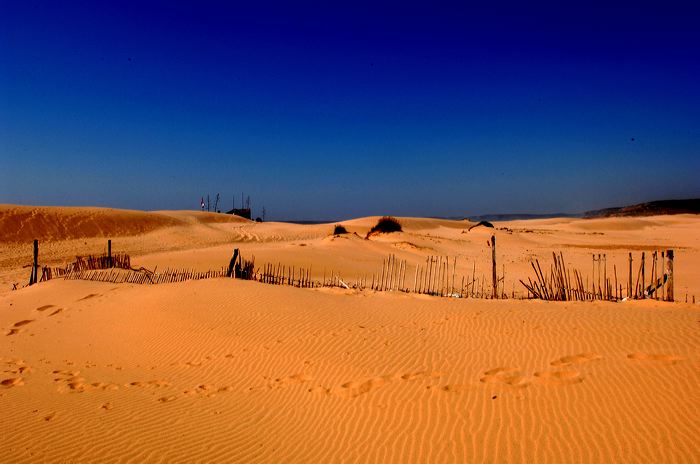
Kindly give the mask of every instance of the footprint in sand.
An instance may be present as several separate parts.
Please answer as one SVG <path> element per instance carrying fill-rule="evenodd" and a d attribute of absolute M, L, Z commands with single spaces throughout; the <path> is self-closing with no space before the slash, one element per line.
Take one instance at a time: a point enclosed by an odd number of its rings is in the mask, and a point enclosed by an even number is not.
<path fill-rule="evenodd" d="M 46 305 L 36 308 L 36 311 L 42 312 L 47 310 L 53 307 L 55 307 L 55 305 L 49 304 L 50 305 Z"/>
<path fill-rule="evenodd" d="M 305 374 L 302 373 L 276 379 L 268 384 L 268 388 L 273 389 L 277 389 L 282 388 L 289 385 L 302 383 L 307 382 L 313 380 L 313 378 Z"/>
<path fill-rule="evenodd" d="M 4 379 L 0 382 L 0 386 L 7 388 L 24 385 L 24 379 L 20 376 L 30 373 L 32 370 L 22 359 L 14 359 L 0 358 L 0 364 L 5 364 L 5 368 L 1 371 L 5 374 L 13 375 L 13 377 Z"/>
<path fill-rule="evenodd" d="M 49 315 L 49 317 L 51 317 L 61 313 L 64 309 L 62 308 L 58 308 Z"/>
<path fill-rule="evenodd" d="M 67 388 L 69 391 L 74 392 L 81 393 L 89 388 L 84 378 L 79 376 L 80 371 L 71 371 L 55 370 L 51 373 L 58 375 L 58 377 L 54 378 L 54 381 L 62 385 L 59 389 L 59 392 L 63 392 Z"/>
<path fill-rule="evenodd" d="M 10 388 L 24 385 L 24 381 L 21 377 L 17 377 L 15 378 L 10 378 L 0 381 L 0 386 L 7 388 Z"/>
<path fill-rule="evenodd" d="M 390 381 L 390 376 L 380 376 L 362 382 L 354 381 L 347 382 L 338 387 L 331 389 L 328 393 L 343 397 L 353 398 L 369 392 L 384 385 Z"/>
<path fill-rule="evenodd" d="M 118 390 L 120 386 L 114 383 L 96 382 L 91 383 L 87 382 L 85 378 L 80 376 L 80 371 L 73 371 L 55 370 L 51 373 L 58 375 L 53 381 L 59 384 L 58 389 L 60 393 L 67 391 L 74 393 L 80 393 L 97 390 L 101 391 L 114 390 Z"/>
<path fill-rule="evenodd" d="M 78 301 L 85 300 L 99 296 L 101 295 L 99 294 L 89 294 L 84 297 L 79 299 Z"/>
<path fill-rule="evenodd" d="M 567 370 L 568 371 L 547 371 L 535 372 L 535 381 L 540 384 L 548 386 L 561 386 L 577 384 L 582 382 L 583 378 L 579 372 Z"/>
<path fill-rule="evenodd" d="M 113 408 L 113 404 L 110 402 L 106 402 L 108 403 L 104 403 L 101 407 L 101 409 L 108 410 L 106 411 L 114 409 Z"/>
<path fill-rule="evenodd" d="M 581 364 L 592 361 L 602 359 L 602 356 L 595 353 L 582 353 L 579 354 L 564 356 L 556 360 L 551 362 L 550 365 L 554 367 L 564 367 L 568 366 Z"/>
<path fill-rule="evenodd" d="M 449 393 L 459 393 L 470 390 L 470 386 L 466 384 L 449 384 L 451 385 L 446 385 L 442 387 L 440 387 L 441 391 Z"/>
<path fill-rule="evenodd" d="M 172 383 L 162 380 L 151 380 L 149 381 L 135 381 L 125 385 L 125 386 L 130 387 L 128 386 L 148 388 L 170 387 Z"/>
<path fill-rule="evenodd" d="M 10 330 L 6 335 L 9 336 L 14 335 L 20 332 L 20 328 L 34 321 L 35 320 L 31 320 L 27 319 L 29 320 L 24 320 L 16 322 Z"/>
<path fill-rule="evenodd" d="M 435 371 L 430 372 L 426 371 L 417 371 L 419 372 L 407 373 L 399 376 L 401 380 L 414 380 L 422 378 L 437 378 L 443 375 L 441 372 Z"/>
<path fill-rule="evenodd" d="M 626 358 L 637 361 L 654 361 L 669 364 L 673 364 L 686 359 L 679 356 L 659 354 L 655 354 L 641 353 L 636 353 L 628 354 Z"/>
<path fill-rule="evenodd" d="M 190 396 L 211 397 L 215 396 L 219 393 L 221 393 L 233 391 L 233 387 L 229 386 L 217 387 L 212 385 L 206 384 L 202 384 L 192 388 L 184 391 L 183 394 Z"/>
<path fill-rule="evenodd" d="M 29 366 L 23 365 L 8 365 L 9 368 L 2 371 L 3 373 L 12 374 L 24 374 L 32 372 L 32 370 Z"/>
<path fill-rule="evenodd" d="M 158 399 L 159 402 L 164 403 L 171 402 L 177 399 L 177 397 L 173 395 L 169 396 L 165 396 Z"/>
<path fill-rule="evenodd" d="M 529 385 L 529 383 L 521 370 L 515 368 L 499 367 L 500 368 L 495 368 L 485 372 L 483 376 L 480 380 L 482 383 L 497 384 L 503 384 L 511 387 L 522 388 Z"/>
<path fill-rule="evenodd" d="M 318 386 L 307 390 L 312 393 L 323 393 L 348 398 L 353 398 L 364 394 L 381 387 L 390 382 L 398 380 L 409 381 L 427 378 L 439 378 L 443 373 L 436 371 L 419 371 L 410 373 L 378 376 L 364 381 L 353 381 L 347 382 L 338 387 L 328 388 L 322 386 Z"/>

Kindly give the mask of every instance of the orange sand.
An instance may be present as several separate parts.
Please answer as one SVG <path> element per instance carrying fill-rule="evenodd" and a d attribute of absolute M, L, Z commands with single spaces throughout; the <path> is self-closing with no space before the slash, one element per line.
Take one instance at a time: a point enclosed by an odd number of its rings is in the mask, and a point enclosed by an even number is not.
<path fill-rule="evenodd" d="M 504 230 L 478 229 L 463 233 L 469 222 L 403 218 L 404 232 L 365 240 L 357 236 L 328 237 L 332 225 L 255 224 L 238 218 L 195 212 L 138 212 L 84 208 L 42 208 L 40 217 L 28 207 L 0 206 L 0 462 L 700 462 L 700 305 L 683 303 L 686 294 L 700 296 L 700 218 L 693 216 L 583 220 L 561 219 L 497 223 Z M 301 289 L 236 280 L 218 279 L 151 286 L 56 280 L 12 292 L 10 283 L 27 283 L 32 238 L 40 239 L 40 263 L 62 265 L 77 254 L 102 252 L 109 236 L 116 251 L 130 252 L 135 266 L 218 268 L 227 263 L 234 246 L 256 261 L 311 266 L 316 277 L 333 270 L 348 280 L 377 271 L 389 252 L 413 266 L 431 254 L 457 256 L 458 274 L 488 274 L 490 253 L 486 240 L 496 234 L 499 269 L 504 262 L 506 293 L 521 292 L 516 279 L 530 276 L 528 260 L 532 255 L 548 263 L 553 250 L 562 251 L 568 264 L 590 274 L 591 253 L 606 253 L 622 280 L 627 250 L 675 249 L 676 303 L 641 301 L 618 303 L 550 303 L 538 301 L 440 298 L 410 294 L 332 289 Z M 362 238 L 377 218 L 342 222 Z"/>

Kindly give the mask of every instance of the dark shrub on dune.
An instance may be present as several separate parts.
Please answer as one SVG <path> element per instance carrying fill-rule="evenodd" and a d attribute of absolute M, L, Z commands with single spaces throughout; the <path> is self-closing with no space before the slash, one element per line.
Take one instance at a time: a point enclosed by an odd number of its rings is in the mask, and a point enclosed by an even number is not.
<path fill-rule="evenodd" d="M 346 228 L 342 225 L 338 224 L 334 226 L 333 235 L 349 234 Z"/>
<path fill-rule="evenodd" d="M 378 233 L 382 233 L 401 232 L 402 228 L 398 220 L 393 217 L 389 216 L 384 216 L 378 220 L 377 224 L 371 228 L 367 235 L 367 238 Z"/>

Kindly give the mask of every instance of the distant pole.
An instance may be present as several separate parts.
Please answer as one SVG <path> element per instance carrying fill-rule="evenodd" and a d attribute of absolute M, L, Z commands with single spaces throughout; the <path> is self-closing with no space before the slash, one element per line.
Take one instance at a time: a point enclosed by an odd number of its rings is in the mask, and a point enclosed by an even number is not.
<path fill-rule="evenodd" d="M 491 238 L 492 258 L 492 272 L 493 294 L 493 298 L 497 298 L 497 275 L 496 252 L 496 239 L 494 234 Z"/>
<path fill-rule="evenodd" d="M 666 268 L 668 275 L 668 289 L 666 294 L 667 296 L 667 300 L 673 302 L 674 300 L 674 295 L 673 272 L 673 264 L 674 254 L 673 250 L 667 250 L 666 255 Z"/>
<path fill-rule="evenodd" d="M 108 239 L 108 265 L 110 268 L 113 267 L 112 261 L 111 244 L 111 239 Z"/>

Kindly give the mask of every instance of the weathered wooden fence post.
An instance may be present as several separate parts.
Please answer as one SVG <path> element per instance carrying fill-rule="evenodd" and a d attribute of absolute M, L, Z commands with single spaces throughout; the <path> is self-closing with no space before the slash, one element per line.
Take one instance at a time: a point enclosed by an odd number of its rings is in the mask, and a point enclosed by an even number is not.
<path fill-rule="evenodd" d="M 645 275 L 645 253 L 646 252 L 642 251 L 641 260 L 641 294 L 642 298 L 646 298 L 646 294 Z"/>
<path fill-rule="evenodd" d="M 33 245 L 33 262 L 30 277 L 29 285 L 32 285 L 38 282 L 38 240 L 34 238 Z"/>
<path fill-rule="evenodd" d="M 497 298 L 497 275 L 496 252 L 496 239 L 494 234 L 491 238 L 492 258 L 492 274 L 493 294 L 492 298 Z"/>
<path fill-rule="evenodd" d="M 111 269 L 113 266 L 112 256 L 111 249 L 111 239 L 108 239 L 108 265 Z"/>
<path fill-rule="evenodd" d="M 633 261 L 632 254 L 630 251 L 629 256 L 629 264 L 628 285 L 628 298 L 631 299 L 632 297 L 632 263 Z"/>
<path fill-rule="evenodd" d="M 227 272 L 226 276 L 230 278 L 234 275 L 234 267 L 236 264 L 238 259 L 239 253 L 239 249 L 235 247 L 234 251 L 233 256 L 230 261 Z M 238 277 L 240 276 L 236 276 L 234 277 Z"/>
<path fill-rule="evenodd" d="M 663 266 L 662 275 L 662 281 L 663 283 L 661 287 L 662 297 L 662 301 L 666 301 L 666 295 L 665 291 L 666 285 L 666 281 L 665 264 L 666 260 L 665 255 L 665 251 L 661 251 L 661 265 Z"/>
<path fill-rule="evenodd" d="M 673 264 L 674 254 L 673 250 L 667 250 L 666 255 L 666 270 L 668 274 L 668 288 L 666 293 L 667 297 L 667 300 L 673 302 L 674 300 L 673 270 Z"/>

